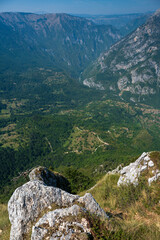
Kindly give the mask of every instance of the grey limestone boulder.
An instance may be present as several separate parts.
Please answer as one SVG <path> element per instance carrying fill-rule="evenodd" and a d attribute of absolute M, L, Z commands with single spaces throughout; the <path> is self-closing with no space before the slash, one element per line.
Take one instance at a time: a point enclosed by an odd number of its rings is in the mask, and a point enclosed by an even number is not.
<path fill-rule="evenodd" d="M 83 211 L 88 211 L 101 217 L 102 218 L 107 218 L 107 216 L 103 209 L 101 209 L 99 205 L 92 196 L 92 195 L 88 193 L 81 197 L 77 195 L 73 195 L 58 188 L 45 185 L 44 181 L 31 181 L 16 189 L 9 201 L 8 206 L 9 218 L 11 223 L 11 227 L 10 240 L 24 240 L 26 235 L 30 231 L 33 224 L 37 222 L 38 218 L 42 217 L 46 212 L 60 208 L 70 207 L 76 204 L 82 206 Z M 69 211 L 71 215 L 73 210 L 77 209 L 77 206 L 68 210 L 60 209 L 64 211 L 58 210 L 58 213 L 66 215 L 66 211 Z M 70 239 L 69 237 L 65 239 Z"/>
<path fill-rule="evenodd" d="M 88 224 L 86 219 L 84 218 L 85 214 L 85 209 L 82 208 L 77 205 L 73 205 L 71 208 L 58 209 L 54 211 L 46 213 L 33 227 L 32 230 L 31 240 L 40 240 L 45 239 L 54 240 L 58 239 L 62 240 L 75 239 L 81 239 L 87 240 L 91 234 L 91 230 L 87 227 Z"/>
<path fill-rule="evenodd" d="M 9 201 L 8 206 L 9 218 L 12 226 L 11 227 L 10 240 L 20 240 L 24 239 L 24 235 L 28 232 L 31 226 L 31 222 L 34 222 L 44 210 L 48 208 L 52 208 L 53 204 L 58 206 L 61 207 L 65 207 L 73 205 L 73 202 L 79 198 L 79 196 L 70 194 L 58 188 L 46 186 L 42 181 L 31 181 L 16 189 L 11 198 Z"/>
<path fill-rule="evenodd" d="M 96 214 L 97 216 L 101 216 L 99 217 L 106 219 L 104 218 L 108 218 L 107 214 L 105 212 L 99 205 L 90 193 L 86 193 L 84 196 L 79 198 L 78 201 L 80 203 L 84 204 L 85 209 L 88 209 L 86 210 L 93 214 Z"/>

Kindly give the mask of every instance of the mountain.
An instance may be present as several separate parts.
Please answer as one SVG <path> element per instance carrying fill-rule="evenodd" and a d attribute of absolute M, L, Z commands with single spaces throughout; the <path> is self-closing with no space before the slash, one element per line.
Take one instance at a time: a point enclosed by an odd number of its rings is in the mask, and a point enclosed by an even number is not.
<path fill-rule="evenodd" d="M 98 57 L 100 53 L 111 46 L 115 42 L 121 38 L 121 36 L 118 30 L 111 26 L 98 26 L 92 22 L 83 18 L 71 16 L 66 14 L 43 14 L 41 15 L 29 13 L 0 13 L 0 32 L 1 36 L 0 41 L 0 55 L 1 53 L 0 69 L 1 73 L 3 72 L 24 70 L 30 67 L 54 67 L 65 70 L 75 76 L 77 76 L 90 62 Z"/>
<path fill-rule="evenodd" d="M 41 15 L 29 13 L 0 13 L 0 56 L 0 93 L 1 91 L 0 101 L 8 101 L 8 99 L 17 99 L 26 102 L 27 109 L 38 109 L 46 105 L 52 105 L 55 110 L 55 106 L 73 106 L 77 102 L 82 101 L 88 98 L 89 91 L 85 88 L 77 81 L 70 76 L 78 77 L 80 72 L 94 59 L 98 57 L 101 52 L 120 38 L 118 30 L 111 26 L 97 26 L 93 23 L 85 19 L 64 14 L 45 14 Z"/>
<path fill-rule="evenodd" d="M 120 97 L 130 101 L 148 103 L 160 107 L 160 97 L 159 93 L 160 83 L 160 39 L 160 9 L 154 15 L 150 17 L 146 24 L 145 24 L 140 27 L 135 31 L 111 47 L 110 50 L 102 54 L 95 63 L 90 66 L 83 74 L 83 82 L 85 85 L 99 89 L 111 94 L 119 95 Z"/>
<path fill-rule="evenodd" d="M 150 13 L 135 13 L 129 14 L 105 15 L 76 15 L 79 16 L 84 17 L 89 20 L 93 21 L 95 24 L 100 25 L 111 25 L 115 27 L 120 30 L 124 28 L 125 28 L 129 29 L 129 26 L 134 24 L 134 22 L 137 26 L 138 22 L 140 25 L 145 22 L 145 21 L 152 13 L 148 12 Z"/>
<path fill-rule="evenodd" d="M 129 34 L 137 29 L 137 28 L 146 23 L 146 22 L 152 14 L 150 13 L 145 13 L 147 14 L 142 14 L 138 16 L 137 17 L 132 19 L 129 21 L 119 29 L 120 28 L 118 28 L 123 36 L 127 36 L 125 35 Z"/>

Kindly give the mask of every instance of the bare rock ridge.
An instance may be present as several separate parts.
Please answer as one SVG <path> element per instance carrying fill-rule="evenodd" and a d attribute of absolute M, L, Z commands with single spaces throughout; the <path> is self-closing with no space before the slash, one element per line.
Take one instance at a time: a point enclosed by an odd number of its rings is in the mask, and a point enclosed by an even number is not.
<path fill-rule="evenodd" d="M 84 218 L 87 212 L 94 214 L 102 218 L 107 218 L 106 213 L 100 207 L 90 193 L 86 193 L 83 198 L 77 195 L 73 195 L 56 187 L 52 186 L 48 186 L 43 182 L 46 181 L 46 176 L 44 172 L 48 174 L 50 178 L 48 182 L 56 185 L 55 176 L 46 169 L 41 167 L 33 170 L 30 174 L 31 181 L 16 189 L 9 201 L 8 206 L 9 218 L 12 226 L 11 227 L 10 240 L 17 240 L 28 239 L 32 227 L 32 234 L 30 239 L 34 240 L 38 239 L 88 239 L 90 232 L 87 226 L 87 220 Z"/>
<path fill-rule="evenodd" d="M 160 60 L 159 56 L 160 48 L 160 10 L 159 10 L 152 16 L 151 16 L 145 24 L 139 27 L 132 33 L 127 36 L 117 43 L 112 46 L 109 50 L 102 54 L 94 64 L 88 69 L 84 73 L 83 79 L 83 83 L 91 88 L 95 88 L 109 92 L 114 92 L 121 97 L 134 102 L 149 102 L 154 103 L 159 105 L 160 72 Z"/>
<path fill-rule="evenodd" d="M 142 175 L 144 172 L 150 186 L 153 181 L 158 181 L 156 180 L 160 179 L 160 168 L 159 170 L 156 161 L 154 161 L 152 155 L 155 153 L 153 152 L 147 152 L 149 153 L 144 152 L 135 162 L 131 163 L 123 168 L 120 166 L 108 174 L 113 174 L 117 173 L 120 174 L 119 181 L 118 179 L 117 185 L 119 186 L 122 184 L 131 184 L 138 185 L 139 181 L 139 179 Z"/>

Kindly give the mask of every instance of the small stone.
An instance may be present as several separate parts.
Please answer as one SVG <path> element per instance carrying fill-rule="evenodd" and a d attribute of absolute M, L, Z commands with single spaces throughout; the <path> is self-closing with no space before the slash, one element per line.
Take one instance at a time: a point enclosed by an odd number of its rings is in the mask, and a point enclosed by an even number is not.
<path fill-rule="evenodd" d="M 153 167 L 154 165 L 153 161 L 151 159 L 148 163 L 149 168 L 150 167 Z"/>
<path fill-rule="evenodd" d="M 86 193 L 84 196 L 79 198 L 78 201 L 80 203 L 84 204 L 84 205 L 87 210 L 88 211 L 93 214 L 96 214 L 97 216 L 101 216 L 100 217 L 105 219 L 108 218 L 107 214 L 105 212 L 99 205 L 90 193 Z"/>
<path fill-rule="evenodd" d="M 151 158 L 147 155 L 144 159 L 144 161 L 148 162 L 150 159 Z"/>
<path fill-rule="evenodd" d="M 152 182 L 158 180 L 156 179 L 160 178 L 160 173 L 159 173 L 154 176 L 148 179 L 148 182 L 149 186 L 150 186 Z"/>
<path fill-rule="evenodd" d="M 147 165 L 145 165 L 141 167 L 141 172 L 146 170 L 147 169 Z"/>
<path fill-rule="evenodd" d="M 0 228 L 0 236 L 2 234 L 2 230 Z"/>

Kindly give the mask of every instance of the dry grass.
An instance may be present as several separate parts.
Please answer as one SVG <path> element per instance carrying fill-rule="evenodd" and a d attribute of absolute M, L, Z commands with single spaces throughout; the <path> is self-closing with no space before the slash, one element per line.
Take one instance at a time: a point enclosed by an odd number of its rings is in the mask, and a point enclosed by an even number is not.
<path fill-rule="evenodd" d="M 96 184 L 94 188 L 90 189 L 89 191 L 100 205 L 105 211 L 110 213 L 112 221 L 112 224 L 116 229 L 118 225 L 120 230 L 126 232 L 127 236 L 131 237 L 127 239 L 140 240 L 160 240 L 160 206 L 159 208 L 160 198 L 159 194 L 160 192 L 160 182 L 153 183 L 151 187 L 150 187 L 144 182 L 141 183 L 139 187 L 130 186 L 118 187 L 117 185 L 118 175 L 106 175 Z M 117 239 L 122 239 L 120 238 L 114 238 Z"/>
<path fill-rule="evenodd" d="M 0 233 L 0 239 L 3 240 L 9 240 L 10 232 L 10 227 L 11 227 L 8 216 L 7 205 L 1 204 L 0 205 L 0 230 L 2 230 L 2 233 Z"/>

